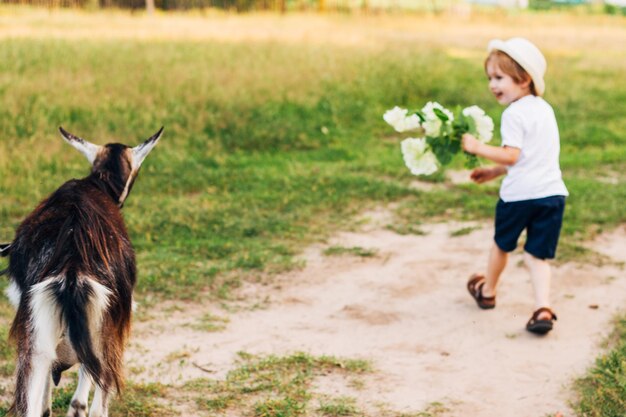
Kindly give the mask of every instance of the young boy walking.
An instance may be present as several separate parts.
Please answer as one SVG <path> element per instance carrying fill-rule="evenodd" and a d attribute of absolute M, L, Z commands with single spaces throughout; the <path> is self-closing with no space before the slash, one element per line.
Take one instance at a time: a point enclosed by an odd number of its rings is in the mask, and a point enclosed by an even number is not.
<path fill-rule="evenodd" d="M 543 78 L 546 68 L 546 60 L 538 48 L 525 38 L 514 38 L 504 41 L 495 39 L 489 43 L 485 69 L 488 77 L 490 90 L 500 104 L 507 106 L 502 115 L 501 124 L 502 147 L 485 145 L 469 134 L 463 136 L 462 144 L 464 151 L 494 161 L 497 166 L 474 169 L 470 177 L 479 184 L 506 174 L 500 189 L 500 198 L 496 206 L 494 243 L 490 251 L 486 273 L 472 275 L 467 284 L 468 290 L 481 309 L 495 308 L 498 282 L 508 260 L 508 254 L 516 248 L 519 236 L 526 229 L 527 238 L 524 247 L 524 260 L 529 270 L 534 290 L 535 301 L 534 312 L 526 326 L 528 331 L 542 335 L 552 330 L 554 320 L 558 319 L 551 309 L 550 298 L 551 269 L 548 260 L 554 258 L 561 228 L 567 190 L 563 181 L 559 164 L 560 145 L 558 128 L 553 109 L 542 97 L 545 87 Z"/>

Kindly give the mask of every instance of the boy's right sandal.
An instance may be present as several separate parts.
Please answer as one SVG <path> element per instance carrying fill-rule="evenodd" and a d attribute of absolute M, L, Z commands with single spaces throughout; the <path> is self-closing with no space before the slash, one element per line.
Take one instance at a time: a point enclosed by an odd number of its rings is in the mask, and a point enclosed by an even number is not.
<path fill-rule="evenodd" d="M 542 307 L 535 311 L 525 327 L 530 332 L 541 335 L 545 334 L 552 330 L 553 326 L 553 321 L 557 320 L 557 317 L 552 310 L 546 307 Z M 551 314 L 551 319 L 538 319 L 539 315 L 544 312 Z"/>

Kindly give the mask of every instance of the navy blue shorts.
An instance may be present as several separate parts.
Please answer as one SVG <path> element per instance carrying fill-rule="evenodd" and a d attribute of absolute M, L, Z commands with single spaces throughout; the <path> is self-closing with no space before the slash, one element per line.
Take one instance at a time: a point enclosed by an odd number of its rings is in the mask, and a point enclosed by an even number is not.
<path fill-rule="evenodd" d="M 511 202 L 498 201 L 496 208 L 495 225 L 495 241 L 499 248 L 505 252 L 512 252 L 516 248 L 519 237 L 523 231 L 527 230 L 527 237 L 524 250 L 539 259 L 554 259 L 560 233 L 565 205 L 565 196 L 552 196 L 544 198 Z"/>

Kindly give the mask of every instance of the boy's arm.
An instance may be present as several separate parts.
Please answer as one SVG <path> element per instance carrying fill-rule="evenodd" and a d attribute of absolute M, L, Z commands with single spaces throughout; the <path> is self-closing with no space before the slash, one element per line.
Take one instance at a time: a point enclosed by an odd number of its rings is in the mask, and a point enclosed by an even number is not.
<path fill-rule="evenodd" d="M 470 178 L 475 182 L 480 184 L 489 181 L 498 177 L 502 175 L 506 174 L 507 170 L 505 166 L 501 165 L 493 167 L 482 168 L 484 167 L 475 168 L 471 173 Z"/>
<path fill-rule="evenodd" d="M 490 160 L 499 164 L 509 166 L 515 164 L 520 156 L 521 150 L 518 148 L 505 146 L 503 147 L 490 146 L 479 141 L 471 134 L 464 134 L 462 138 L 462 147 L 467 152 Z"/>

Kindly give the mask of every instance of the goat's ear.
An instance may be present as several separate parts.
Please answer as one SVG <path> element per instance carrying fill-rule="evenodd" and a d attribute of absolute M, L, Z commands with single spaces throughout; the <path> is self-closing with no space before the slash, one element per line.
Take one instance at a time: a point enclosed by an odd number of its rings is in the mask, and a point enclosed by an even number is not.
<path fill-rule="evenodd" d="M 100 149 L 102 147 L 89 142 L 66 131 L 61 127 L 59 127 L 59 130 L 64 139 L 71 145 L 83 154 L 89 161 L 92 166 Z"/>
<path fill-rule="evenodd" d="M 150 152 L 158 142 L 163 133 L 164 127 L 160 127 L 162 128 L 156 133 L 144 142 L 136 147 L 132 148 L 133 158 L 133 164 L 134 168 L 138 169 L 141 165 L 144 160 Z"/>

